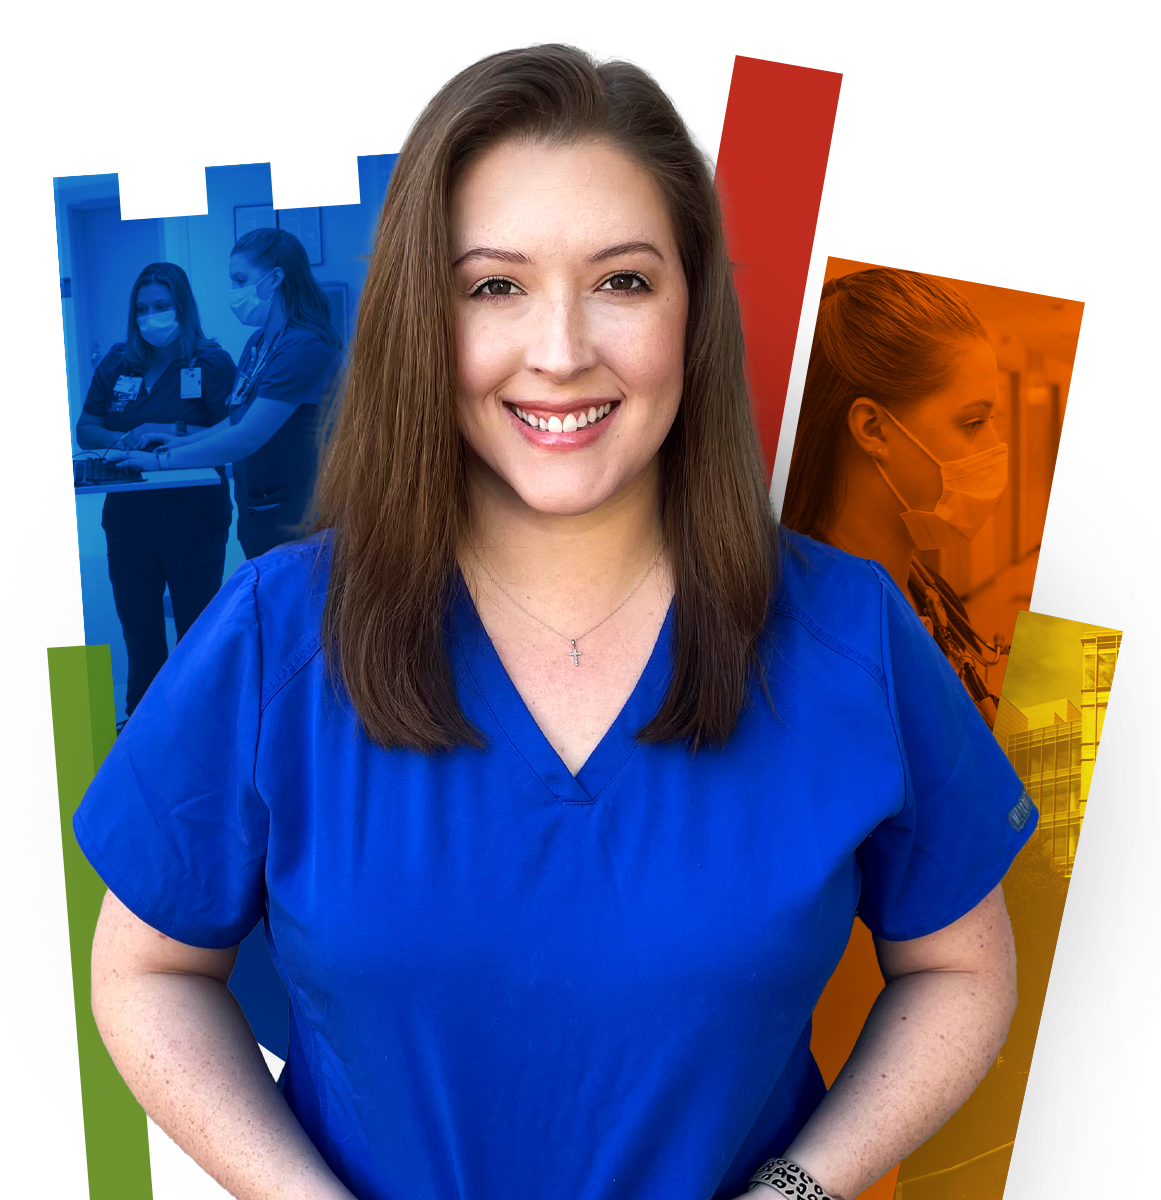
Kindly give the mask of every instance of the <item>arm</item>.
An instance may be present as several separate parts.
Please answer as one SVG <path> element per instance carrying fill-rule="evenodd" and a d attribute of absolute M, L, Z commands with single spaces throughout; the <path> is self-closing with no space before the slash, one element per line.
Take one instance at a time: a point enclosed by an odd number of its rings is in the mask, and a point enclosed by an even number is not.
<path fill-rule="evenodd" d="M 257 397 L 240 422 L 231 426 L 228 418 L 202 433 L 183 438 L 163 437 L 170 450 L 169 461 L 171 469 L 214 466 L 243 459 L 264 445 L 290 417 L 297 405 L 285 401 Z M 159 464 L 153 452 L 131 451 L 111 451 L 107 458 L 112 462 L 124 462 L 144 470 L 156 470 Z"/>
<path fill-rule="evenodd" d="M 156 440 L 163 438 L 167 441 L 178 437 L 176 422 L 161 423 L 157 422 L 144 422 L 133 428 L 132 433 L 140 442 L 147 440 Z M 188 438 L 209 431 L 210 426 L 197 425 L 187 423 L 186 427 L 187 433 L 181 436 Z"/>
<path fill-rule="evenodd" d="M 106 449 L 131 435 L 108 429 L 101 418 L 91 413 L 83 412 L 77 422 L 76 430 L 77 444 L 85 450 Z"/>
<path fill-rule="evenodd" d="M 176 942 L 141 921 L 109 892 L 105 897 L 94 940 L 92 962 L 92 1005 L 99 1031 L 119 1071 L 144 1109 L 185 1151 L 239 1200 L 355 1200 L 325 1163 L 296 1120 L 272 1078 L 248 1024 L 226 984 L 238 950 L 206 950 Z"/>
<path fill-rule="evenodd" d="M 954 924 L 925 937 L 903 942 L 875 941 L 885 984 L 838 1079 L 782 1156 L 798 1164 L 836 1197 L 851 1200 L 931 1136 L 971 1095 L 1002 1047 L 1016 1002 L 1016 971 L 1013 939 L 1000 886 Z M 759 1183 L 746 1194 L 750 1197 L 775 1197 L 775 1190 Z"/>
<path fill-rule="evenodd" d="M 148 445 L 170 447 L 175 445 L 187 447 L 203 440 L 210 434 L 224 431 L 230 427 L 228 418 L 212 426 L 187 426 L 187 435 L 179 436 L 176 431 L 176 423 L 145 423 L 136 427 L 126 436 L 125 449 L 141 449 Z"/>

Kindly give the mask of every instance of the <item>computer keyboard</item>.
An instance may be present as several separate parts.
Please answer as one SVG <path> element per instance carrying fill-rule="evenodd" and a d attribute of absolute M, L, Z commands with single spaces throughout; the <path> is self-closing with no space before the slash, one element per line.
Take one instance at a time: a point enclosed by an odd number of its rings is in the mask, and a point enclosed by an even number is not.
<path fill-rule="evenodd" d="M 143 476 L 138 468 L 112 463 L 96 457 L 74 459 L 74 487 L 106 483 L 121 482 L 142 482 Z"/>

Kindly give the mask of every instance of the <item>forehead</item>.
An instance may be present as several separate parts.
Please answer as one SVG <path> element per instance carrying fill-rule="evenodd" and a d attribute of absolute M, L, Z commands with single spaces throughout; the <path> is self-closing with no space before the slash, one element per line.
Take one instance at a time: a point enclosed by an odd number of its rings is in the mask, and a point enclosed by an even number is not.
<path fill-rule="evenodd" d="M 486 150 L 465 169 L 452 194 L 452 240 L 454 257 L 475 245 L 501 246 L 540 258 L 554 254 L 587 253 L 614 243 L 642 239 L 673 246 L 673 236 L 664 197 L 652 174 L 627 153 L 605 142 L 585 140 L 563 145 L 523 141 L 504 141 Z"/>
<path fill-rule="evenodd" d="M 228 267 L 229 275 L 249 275 L 255 273 L 258 269 L 254 263 L 243 252 L 230 256 Z"/>
<path fill-rule="evenodd" d="M 138 290 L 137 299 L 137 304 L 149 304 L 161 300 L 172 300 L 171 292 L 167 285 L 157 281 L 152 281 L 142 285 Z"/>
<path fill-rule="evenodd" d="M 997 360 L 989 342 L 979 338 L 971 338 L 963 343 L 957 356 L 955 373 L 952 386 L 969 393 L 979 393 L 972 398 L 994 399 L 997 387 Z"/>

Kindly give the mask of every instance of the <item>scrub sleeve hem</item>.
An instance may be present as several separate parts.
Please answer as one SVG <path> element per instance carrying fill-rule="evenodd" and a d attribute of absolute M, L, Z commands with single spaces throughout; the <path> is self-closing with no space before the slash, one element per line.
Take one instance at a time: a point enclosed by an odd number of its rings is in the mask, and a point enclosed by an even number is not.
<path fill-rule="evenodd" d="M 950 911 L 953 915 L 942 914 L 934 920 L 888 932 L 875 927 L 861 913 L 857 914 L 867 925 L 874 937 L 886 941 L 903 942 L 931 935 L 945 929 L 970 912 L 989 895 L 994 888 L 1001 883 L 1011 866 L 1012 862 L 1030 838 L 1038 823 L 1038 812 L 1034 809 L 1035 820 L 1032 815 L 1010 844 L 1014 847 L 1007 863 L 998 872 L 995 868 L 984 878 L 990 882 L 981 888 L 972 890 L 969 894 L 975 896 L 974 900 L 965 906 L 956 905 Z"/>
<path fill-rule="evenodd" d="M 1007 844 L 1011 854 L 998 870 L 995 866 L 983 877 L 987 885 L 969 890 L 967 895 L 975 898 L 968 904 L 957 903 L 948 910 L 934 915 L 928 920 L 888 931 L 866 920 L 860 912 L 859 917 L 866 923 L 874 936 L 882 940 L 901 942 L 928 936 L 950 926 L 970 912 L 989 895 L 1005 876 L 1015 857 L 1027 842 L 1038 823 L 1039 813 L 1034 806 L 1028 818 Z M 910 774 L 903 732 L 884 677 L 881 683 L 888 698 L 891 719 L 905 773 Z M 894 583 L 880 564 L 871 561 L 870 565 L 879 582 L 881 611 L 885 614 L 888 582 Z M 965 750 L 962 745 L 953 773 L 957 772 Z M 885 644 L 882 650 L 883 661 L 888 657 Z M 885 630 L 886 622 L 884 618 L 880 628 Z"/>
<path fill-rule="evenodd" d="M 212 950 L 231 949 L 242 941 L 257 923 L 237 933 L 225 934 L 220 930 L 177 923 L 154 912 L 151 906 L 142 900 L 135 890 L 119 872 L 113 868 L 85 827 L 78 810 L 72 821 L 74 834 L 80 848 L 101 879 L 117 899 L 137 917 L 152 928 L 174 940 L 197 948 Z"/>

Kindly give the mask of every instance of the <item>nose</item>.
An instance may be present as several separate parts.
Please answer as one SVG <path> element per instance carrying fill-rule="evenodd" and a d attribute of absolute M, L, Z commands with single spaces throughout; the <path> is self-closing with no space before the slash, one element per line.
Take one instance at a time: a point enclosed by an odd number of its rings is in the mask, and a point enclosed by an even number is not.
<path fill-rule="evenodd" d="M 597 358 L 596 349 L 583 304 L 577 296 L 561 294 L 544 298 L 538 308 L 534 333 L 526 349 L 526 366 L 556 382 L 567 382 L 576 378 L 595 365 Z"/>

